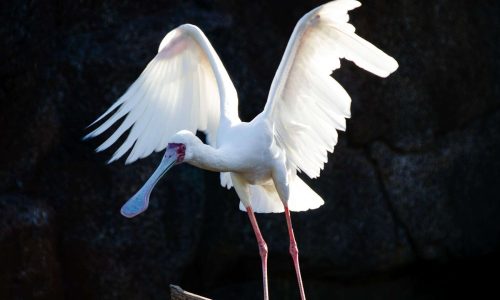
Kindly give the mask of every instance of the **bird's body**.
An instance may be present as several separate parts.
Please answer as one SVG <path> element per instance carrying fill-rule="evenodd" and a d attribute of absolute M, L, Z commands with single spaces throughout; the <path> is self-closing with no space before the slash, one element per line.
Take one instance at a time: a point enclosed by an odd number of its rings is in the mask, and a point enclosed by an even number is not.
<path fill-rule="evenodd" d="M 185 162 L 203 169 L 221 173 L 221 185 L 229 188 L 234 187 L 240 199 L 240 209 L 247 211 L 258 242 L 262 263 L 264 286 L 264 298 L 268 300 L 267 279 L 267 249 L 253 213 L 285 212 L 290 238 L 290 249 L 299 282 L 301 298 L 305 299 L 298 259 L 298 252 L 291 224 L 290 211 L 301 211 L 318 208 L 324 203 L 323 199 L 301 180 L 297 173 L 302 172 L 312 178 L 317 177 L 327 160 L 327 153 L 332 152 L 337 141 L 337 130 L 345 130 L 345 119 L 350 117 L 350 96 L 330 75 L 331 71 L 340 67 L 340 58 L 349 59 L 362 68 L 382 77 L 386 77 L 399 67 L 396 61 L 368 42 L 356 35 L 354 27 L 348 23 L 348 11 L 359 6 L 359 2 L 352 0 L 337 0 L 318 7 L 301 18 L 294 30 L 272 84 L 264 110 L 250 122 L 241 122 L 238 113 L 238 96 L 230 78 L 217 54 L 201 30 L 192 24 L 182 25 L 168 33 L 160 44 L 158 53 L 124 95 L 95 122 L 99 122 L 108 115 L 113 114 L 87 137 L 92 137 L 102 133 L 124 117 L 122 124 L 97 150 L 104 150 L 116 142 L 121 135 L 130 129 L 129 135 L 115 153 L 110 161 L 118 159 L 131 149 L 126 162 L 130 163 L 166 148 L 165 154 L 158 168 L 145 184 L 122 208 L 122 215 L 132 218 L 147 209 L 151 191 L 162 175 L 176 164 Z M 203 143 L 195 134 L 197 130 L 206 132 L 207 144 Z"/>
<path fill-rule="evenodd" d="M 250 184 L 255 185 L 269 184 L 272 178 L 271 177 L 272 170 L 276 163 L 275 157 L 282 155 L 274 143 L 271 124 L 266 120 L 261 118 L 257 118 L 249 122 L 241 122 L 229 128 L 217 139 L 220 151 L 229 158 L 236 163 L 227 171 L 238 174 L 240 177 Z"/>
<path fill-rule="evenodd" d="M 323 204 L 323 200 L 311 189 L 306 186 L 298 176 L 291 176 L 286 164 L 286 154 L 278 145 L 274 135 L 272 123 L 261 114 L 249 122 L 234 121 L 224 128 L 219 128 L 217 135 L 217 148 L 205 144 L 189 131 L 181 131 L 171 138 L 171 143 L 183 144 L 187 145 L 185 157 L 183 161 L 201 169 L 216 172 L 221 172 L 221 184 L 229 188 L 235 184 L 237 189 L 242 185 L 248 187 L 249 196 L 240 196 L 242 210 L 251 205 L 255 212 L 284 212 L 283 200 L 287 203 L 291 211 L 302 211 L 307 209 L 316 208 Z M 284 196 L 280 197 L 279 192 L 283 192 Z"/>
<path fill-rule="evenodd" d="M 272 129 L 265 120 L 254 120 L 251 122 L 241 122 L 233 125 L 225 130 L 220 138 L 217 138 L 217 148 L 212 147 L 204 144 L 197 144 L 190 155 L 190 159 L 186 158 L 185 161 L 197 167 L 210 171 L 235 173 L 250 184 L 254 185 L 267 184 L 270 182 L 272 169 L 275 163 L 273 155 L 279 155 L 280 150 L 273 146 Z M 191 133 L 184 132 L 173 138 L 173 143 L 186 142 L 186 136 Z M 255 149 L 260 149 L 260 151 L 255 151 Z"/>

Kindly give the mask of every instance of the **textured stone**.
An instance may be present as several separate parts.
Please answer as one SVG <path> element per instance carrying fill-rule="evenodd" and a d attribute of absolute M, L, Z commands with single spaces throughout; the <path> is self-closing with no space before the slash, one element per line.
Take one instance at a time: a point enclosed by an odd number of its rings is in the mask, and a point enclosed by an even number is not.
<path fill-rule="evenodd" d="M 500 227 L 495 226 L 495 217 L 500 211 L 500 203 L 494 187 L 500 186 L 500 163 L 497 158 L 498 154 L 494 149 L 500 149 L 499 133 L 500 111 L 497 112 L 479 121 L 475 121 L 465 129 L 451 132 L 443 136 L 429 151 L 416 153 L 399 153 L 379 142 L 374 143 L 369 150 L 380 169 L 382 180 L 390 202 L 415 246 L 416 253 L 420 258 L 428 260 L 458 258 L 489 253 L 500 246 Z"/>
<path fill-rule="evenodd" d="M 46 203 L 19 194 L 7 194 L 0 196 L 0 210 L 2 214 L 0 221 L 0 264 L 1 268 L 0 277 L 0 296 L 5 299 L 46 299 L 62 297 L 63 292 L 61 282 L 61 268 L 57 246 L 56 233 L 53 211 Z"/>

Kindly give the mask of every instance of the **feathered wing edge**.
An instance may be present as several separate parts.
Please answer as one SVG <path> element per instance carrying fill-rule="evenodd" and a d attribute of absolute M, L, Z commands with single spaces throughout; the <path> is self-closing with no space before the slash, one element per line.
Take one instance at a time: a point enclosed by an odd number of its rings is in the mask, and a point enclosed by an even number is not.
<path fill-rule="evenodd" d="M 205 132 L 209 143 L 215 146 L 215 139 L 221 113 L 220 107 L 229 108 L 230 112 L 236 115 L 229 117 L 237 118 L 237 98 L 236 93 L 228 74 L 210 43 L 201 30 L 193 25 L 185 24 L 169 32 L 162 41 L 157 54 L 138 78 L 122 96 L 101 116 L 92 125 L 107 118 L 103 123 L 84 138 L 90 138 L 101 134 L 124 117 L 124 119 L 118 128 L 96 151 L 103 151 L 116 142 L 124 133 L 130 129 L 128 136 L 125 141 L 114 154 L 109 162 L 116 160 L 132 149 L 126 161 L 127 164 L 149 155 L 154 151 L 160 151 L 166 147 L 168 140 L 172 135 L 181 130 L 189 130 L 193 132 L 200 130 Z M 221 98 L 230 102 L 221 104 Z"/>
<path fill-rule="evenodd" d="M 274 123 L 275 137 L 278 143 L 286 152 L 288 167 L 304 172 L 311 178 L 317 177 L 327 161 L 327 153 L 332 152 L 337 141 L 337 130 L 345 130 L 345 119 L 350 117 L 350 97 L 341 85 L 329 76 L 332 71 L 340 67 L 340 58 L 346 58 L 362 68 L 382 77 L 386 77 L 399 66 L 395 60 L 371 44 L 355 34 L 355 27 L 348 23 L 348 11 L 360 6 L 359 2 L 351 0 L 338 0 L 319 7 L 302 17 L 295 28 L 273 81 L 263 114 Z"/>

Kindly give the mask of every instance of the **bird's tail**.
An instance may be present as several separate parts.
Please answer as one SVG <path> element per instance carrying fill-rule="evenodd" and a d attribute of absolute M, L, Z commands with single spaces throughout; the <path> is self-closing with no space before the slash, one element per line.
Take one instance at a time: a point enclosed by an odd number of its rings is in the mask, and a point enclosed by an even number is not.
<path fill-rule="evenodd" d="M 253 211 L 257 213 L 275 213 L 284 212 L 284 206 L 273 183 L 268 185 L 252 185 L 250 188 L 250 199 Z M 296 175 L 290 185 L 290 197 L 288 202 L 288 206 L 291 211 L 304 211 L 318 208 L 324 204 L 324 200 Z M 246 209 L 240 201 L 239 209 L 246 212 Z"/>

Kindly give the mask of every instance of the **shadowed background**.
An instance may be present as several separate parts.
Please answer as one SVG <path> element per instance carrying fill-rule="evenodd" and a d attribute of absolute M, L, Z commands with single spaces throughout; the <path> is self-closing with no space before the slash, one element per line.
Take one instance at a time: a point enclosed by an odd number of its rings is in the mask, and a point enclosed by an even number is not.
<path fill-rule="evenodd" d="M 170 282 L 213 299 L 259 299 L 261 295 L 260 255 L 246 214 L 239 211 L 237 193 L 220 188 L 218 175 L 184 165 L 175 167 L 153 192 L 149 210 L 131 221 L 119 215 L 119 208 L 141 186 L 162 158 L 159 153 L 125 167 L 122 162 L 105 165 L 113 151 L 95 155 L 94 150 L 103 139 L 81 142 L 86 127 L 125 91 L 154 55 L 165 33 L 183 23 L 194 23 L 203 30 L 222 59 L 239 93 L 241 120 L 248 121 L 263 109 L 267 92 L 295 23 L 303 14 L 325 1 L 231 1 L 3 1 L 0 5 L 0 77 L 0 299 L 167 299 Z M 397 59 L 401 67 L 384 81 L 346 62 L 334 75 L 352 97 L 352 116 L 319 180 L 307 181 L 327 202 L 319 210 L 292 214 L 301 260 L 305 289 L 309 299 L 443 299 L 467 295 L 477 298 L 494 288 L 499 278 L 488 274 L 500 268 L 500 116 L 499 1 L 392 1 L 368 1 L 350 14 L 359 34 Z M 274 299 L 299 299 L 298 290 L 288 247 L 285 219 L 282 214 L 256 215 L 270 250 L 269 260 L 270 296 Z"/>

